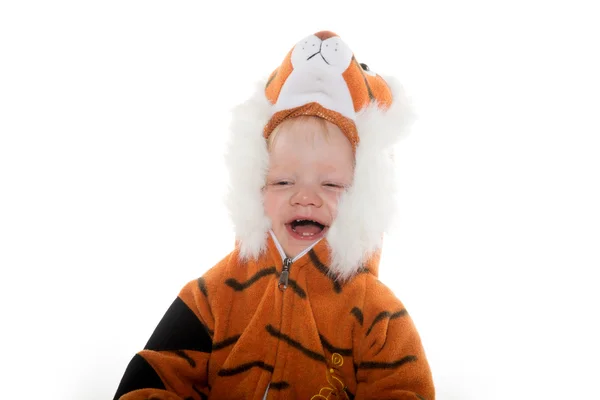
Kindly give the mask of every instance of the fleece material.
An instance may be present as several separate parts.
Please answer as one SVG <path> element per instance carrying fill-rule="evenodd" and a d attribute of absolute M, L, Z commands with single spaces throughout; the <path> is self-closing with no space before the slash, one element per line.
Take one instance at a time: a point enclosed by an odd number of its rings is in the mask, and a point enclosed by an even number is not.
<path fill-rule="evenodd" d="M 328 267 L 330 251 L 326 240 L 321 240 L 307 253 L 291 264 L 286 288 L 280 284 L 284 262 L 273 238 L 267 237 L 267 250 L 258 259 L 242 261 L 238 247 L 200 278 L 185 285 L 160 322 L 143 350 L 134 356 L 126 370 L 114 399 L 126 400 L 261 399 L 267 394 L 267 399 L 375 399 L 434 400 L 435 395 L 431 372 L 419 335 L 407 311 L 394 293 L 377 279 L 379 256 L 375 255 L 365 263 L 356 275 L 342 283 L 332 278 Z"/>

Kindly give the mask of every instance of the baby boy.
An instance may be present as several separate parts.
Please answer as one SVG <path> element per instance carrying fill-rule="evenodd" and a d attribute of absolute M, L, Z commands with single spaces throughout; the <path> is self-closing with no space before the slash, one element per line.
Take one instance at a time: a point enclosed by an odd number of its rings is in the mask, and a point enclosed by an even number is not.
<path fill-rule="evenodd" d="M 393 191 L 394 183 L 391 149 L 406 126 L 407 112 L 399 89 L 357 61 L 349 47 L 334 33 L 325 31 L 311 35 L 297 43 L 252 99 L 235 109 L 227 160 L 232 184 L 228 204 L 236 233 L 236 248 L 203 276 L 185 285 L 144 347 L 130 362 L 114 398 L 123 400 L 242 399 L 435 399 L 431 372 L 417 331 L 401 301 L 377 278 L 382 239 L 394 207 Z"/>

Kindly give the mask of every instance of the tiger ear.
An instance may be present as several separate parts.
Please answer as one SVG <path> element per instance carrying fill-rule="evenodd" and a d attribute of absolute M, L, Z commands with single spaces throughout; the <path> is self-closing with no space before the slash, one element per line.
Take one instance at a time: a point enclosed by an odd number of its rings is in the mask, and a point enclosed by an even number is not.
<path fill-rule="evenodd" d="M 281 90 L 285 82 L 293 70 L 293 67 L 291 61 L 291 56 L 293 49 L 289 51 L 281 65 L 275 69 L 269 77 L 265 86 L 265 95 L 271 104 L 275 104 L 277 101 Z"/>

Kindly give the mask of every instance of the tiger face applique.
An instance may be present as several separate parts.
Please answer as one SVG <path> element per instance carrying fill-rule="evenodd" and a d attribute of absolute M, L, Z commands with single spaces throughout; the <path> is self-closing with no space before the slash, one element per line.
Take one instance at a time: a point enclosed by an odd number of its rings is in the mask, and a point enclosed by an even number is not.
<path fill-rule="evenodd" d="M 265 94 L 268 100 L 273 106 L 273 115 L 264 130 L 264 136 L 268 137 L 275 127 L 286 119 L 301 115 L 319 116 L 339 126 L 356 149 L 359 139 L 355 123 L 356 113 L 375 101 L 381 109 L 386 109 L 392 104 L 392 92 L 382 77 L 370 71 L 366 64 L 360 64 L 349 47 L 334 32 L 323 31 L 307 37 L 298 42 L 288 54 L 282 63 L 271 75 L 266 85 Z"/>

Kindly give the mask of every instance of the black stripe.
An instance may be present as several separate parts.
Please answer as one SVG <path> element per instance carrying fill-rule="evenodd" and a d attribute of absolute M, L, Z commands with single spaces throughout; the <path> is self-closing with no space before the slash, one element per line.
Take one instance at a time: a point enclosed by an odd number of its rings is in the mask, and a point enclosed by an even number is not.
<path fill-rule="evenodd" d="M 362 312 L 359 308 L 355 307 L 351 310 L 351 314 L 355 316 L 361 326 L 363 325 L 363 316 Z"/>
<path fill-rule="evenodd" d="M 201 400 L 208 400 L 208 396 L 202 392 L 193 385 L 192 384 L 192 389 L 200 396 Z"/>
<path fill-rule="evenodd" d="M 288 382 L 284 381 L 279 381 L 281 382 L 273 382 L 269 385 L 269 389 L 279 390 L 283 390 L 289 388 L 290 386 Z"/>
<path fill-rule="evenodd" d="M 417 394 L 415 395 L 417 396 L 419 400 L 425 400 L 425 398 Z"/>
<path fill-rule="evenodd" d="M 336 293 L 340 293 L 342 289 L 340 283 L 332 277 L 329 273 L 329 268 L 322 263 L 319 259 L 315 251 L 311 249 L 309 252 L 309 256 L 313 264 L 319 271 L 325 275 L 331 280 L 333 284 L 333 288 Z"/>
<path fill-rule="evenodd" d="M 306 292 L 298 285 L 296 281 L 292 279 L 288 279 L 288 287 L 291 287 L 294 291 L 300 298 L 305 299 L 306 297 Z"/>
<path fill-rule="evenodd" d="M 357 274 L 370 273 L 372 272 L 367 268 L 368 267 L 362 266 L 358 269 Z"/>
<path fill-rule="evenodd" d="M 207 328 L 203 324 L 196 316 L 192 310 L 178 296 L 175 300 L 165 314 L 147 343 L 145 349 L 157 351 L 180 350 L 184 349 L 198 351 L 207 353 L 212 351 L 212 341 Z"/>
<path fill-rule="evenodd" d="M 306 293 L 302 287 L 300 287 L 296 281 L 290 278 L 288 278 L 288 287 L 291 287 L 294 292 L 302 299 L 306 299 Z M 276 272 L 276 277 L 279 278 L 281 274 L 280 272 Z"/>
<path fill-rule="evenodd" d="M 389 363 L 379 362 L 363 362 L 358 365 L 358 369 L 391 369 L 399 367 L 407 363 L 416 361 L 417 357 L 413 355 L 409 355 L 399 360 Z"/>
<path fill-rule="evenodd" d="M 242 291 L 253 285 L 257 281 L 262 278 L 273 274 L 279 278 L 280 274 L 275 267 L 269 267 L 258 272 L 246 282 L 242 283 L 233 278 L 229 278 L 224 283 L 236 291 Z M 296 281 L 292 279 L 288 279 L 288 285 L 297 295 L 303 299 L 305 299 L 307 296 L 306 292 L 300 287 Z"/>
<path fill-rule="evenodd" d="M 392 319 L 398 318 L 407 314 L 407 313 L 406 309 L 403 309 L 399 311 L 394 313 L 393 314 L 387 311 L 384 311 L 378 314 L 372 323 L 366 334 L 368 336 L 371 332 L 376 323 L 377 323 L 382 320 L 387 318 Z"/>
<path fill-rule="evenodd" d="M 270 84 L 275 77 L 277 76 L 279 69 L 276 69 L 269 78 L 265 86 L 265 89 L 267 89 Z"/>
<path fill-rule="evenodd" d="M 319 335 L 322 344 L 325 349 L 331 353 L 339 353 L 340 355 L 347 356 L 351 356 L 352 354 L 352 349 L 339 348 L 334 346 L 330 343 L 329 343 L 325 337 L 320 334 Z"/>
<path fill-rule="evenodd" d="M 149 363 L 140 355 L 136 354 L 129 363 L 123 376 L 115 395 L 114 400 L 118 400 L 122 395 L 138 389 L 149 388 L 160 389 L 165 390 L 165 386 L 159 376 Z"/>
<path fill-rule="evenodd" d="M 354 400 L 355 396 L 354 394 L 350 392 L 347 388 L 344 388 L 344 389 L 350 400 Z"/>
<path fill-rule="evenodd" d="M 269 268 L 263 269 L 258 272 L 252 277 L 244 283 L 241 283 L 234 278 L 230 278 L 226 280 L 225 284 L 229 286 L 236 291 L 242 291 L 254 284 L 258 280 L 266 276 L 277 274 L 276 268 L 274 266 Z"/>
<path fill-rule="evenodd" d="M 301 351 L 305 355 L 310 358 L 321 362 L 325 362 L 325 358 L 324 355 L 315 352 L 307 348 L 287 335 L 279 331 L 269 324 L 266 327 L 267 332 L 273 336 L 285 342 L 291 346 Z"/>
<path fill-rule="evenodd" d="M 219 350 L 237 342 L 241 335 L 236 335 L 231 337 L 230 337 L 219 342 L 213 344 L 212 350 L 214 351 Z"/>
<path fill-rule="evenodd" d="M 239 374 L 249 370 L 254 367 L 258 367 L 269 372 L 273 372 L 274 367 L 265 363 L 261 361 L 255 361 L 253 362 L 246 363 L 234 368 L 226 369 L 221 369 L 218 374 L 220 376 L 231 376 Z"/>
<path fill-rule="evenodd" d="M 367 77 L 366 77 L 362 67 L 353 56 L 353 59 L 357 65 L 363 77 L 365 84 L 367 88 L 369 97 L 371 101 L 375 99 L 369 84 L 368 81 Z"/>
<path fill-rule="evenodd" d="M 196 362 L 186 353 L 182 350 L 171 350 L 171 352 L 186 360 L 192 368 L 195 368 L 196 366 Z"/>
<path fill-rule="evenodd" d="M 202 277 L 200 278 L 198 278 L 197 282 L 200 290 L 204 295 L 204 296 L 208 298 L 208 291 L 207 291 L 205 279 Z"/>

